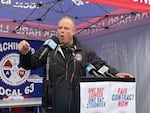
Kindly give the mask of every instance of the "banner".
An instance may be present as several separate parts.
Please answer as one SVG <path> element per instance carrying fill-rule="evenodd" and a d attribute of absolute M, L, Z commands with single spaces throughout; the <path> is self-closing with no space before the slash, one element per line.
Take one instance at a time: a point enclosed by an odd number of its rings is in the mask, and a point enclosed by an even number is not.
<path fill-rule="evenodd" d="M 37 40 L 44 41 L 48 39 L 50 37 L 56 34 L 55 27 L 51 25 L 37 23 L 31 22 L 24 22 L 24 24 L 20 26 L 20 23 L 18 22 L 13 22 L 13 20 L 4 18 L 0 18 L 0 37 L 6 37 L 6 38 L 8 37 L 20 39 Z"/>
<path fill-rule="evenodd" d="M 136 113 L 135 104 L 136 95 L 135 94 L 135 82 L 130 82 L 106 81 L 103 81 L 99 82 L 81 82 L 80 85 L 80 113 L 110 113 L 108 112 L 115 113 Z"/>
<path fill-rule="evenodd" d="M 122 8 L 135 11 L 142 12 L 150 13 L 150 0 L 83 0 L 85 1 L 94 2 L 95 3 L 107 5 L 111 6 L 116 7 Z"/>
<path fill-rule="evenodd" d="M 21 41 L 20 39 L 0 37 L 1 38 L 0 43 L 0 83 L 0 99 L 6 100 L 13 100 L 36 97 L 41 97 L 42 95 L 42 87 L 43 67 L 42 67 L 37 70 L 26 70 L 19 65 L 19 52 L 17 48 L 18 43 Z M 31 51 L 34 52 L 43 44 L 43 41 L 28 40 L 31 46 Z M 6 111 L 4 109 L 3 113 L 7 113 L 7 108 Z"/>

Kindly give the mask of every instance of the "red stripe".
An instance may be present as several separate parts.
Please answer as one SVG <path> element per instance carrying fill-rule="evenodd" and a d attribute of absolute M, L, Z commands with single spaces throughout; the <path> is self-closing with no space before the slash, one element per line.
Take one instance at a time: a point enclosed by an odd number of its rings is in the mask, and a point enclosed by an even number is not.
<path fill-rule="evenodd" d="M 83 0 L 86 1 L 92 2 L 105 5 L 109 5 L 110 6 L 122 8 L 134 11 L 143 12 L 150 13 L 150 0 Z"/>

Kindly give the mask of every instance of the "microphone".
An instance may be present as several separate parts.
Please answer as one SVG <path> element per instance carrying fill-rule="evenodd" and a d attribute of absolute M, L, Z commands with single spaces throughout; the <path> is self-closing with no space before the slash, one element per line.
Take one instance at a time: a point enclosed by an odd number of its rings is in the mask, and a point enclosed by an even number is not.
<path fill-rule="evenodd" d="M 52 37 L 44 42 L 43 47 L 45 47 L 43 51 L 40 55 L 39 59 L 40 59 L 50 50 L 51 51 L 56 49 L 58 45 L 59 42 L 57 37 L 56 36 L 52 36 Z"/>
<path fill-rule="evenodd" d="M 91 64 L 88 64 L 86 67 L 86 72 L 88 72 L 88 73 L 93 75 L 97 77 L 100 77 L 104 75 L 99 73 L 98 73 L 96 68 Z"/>
<path fill-rule="evenodd" d="M 104 65 L 105 66 L 103 66 L 98 70 L 98 74 L 99 73 L 103 75 L 108 76 L 114 78 L 115 78 L 115 75 L 112 74 L 108 72 L 109 68 L 110 67 L 108 67 Z"/>

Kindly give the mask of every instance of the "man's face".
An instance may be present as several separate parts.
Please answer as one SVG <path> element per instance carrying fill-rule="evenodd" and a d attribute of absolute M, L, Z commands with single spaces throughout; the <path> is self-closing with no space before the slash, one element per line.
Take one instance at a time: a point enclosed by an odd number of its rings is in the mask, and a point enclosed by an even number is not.
<path fill-rule="evenodd" d="M 70 19 L 66 18 L 65 18 L 61 20 L 60 20 L 58 24 L 57 33 L 59 40 L 60 44 L 67 45 L 68 45 L 68 46 L 73 44 L 73 36 L 75 33 L 75 27 L 73 23 Z"/>

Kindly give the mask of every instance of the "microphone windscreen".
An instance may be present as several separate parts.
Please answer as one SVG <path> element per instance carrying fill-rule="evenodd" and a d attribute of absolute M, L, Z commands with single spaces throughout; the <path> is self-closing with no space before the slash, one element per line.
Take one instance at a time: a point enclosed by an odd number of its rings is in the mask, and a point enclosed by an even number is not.
<path fill-rule="evenodd" d="M 58 37 L 54 36 L 52 36 L 51 39 L 57 43 L 58 45 L 59 43 Z"/>
<path fill-rule="evenodd" d="M 105 72 L 106 72 L 110 69 L 108 67 L 104 65 L 105 66 L 103 66 L 97 71 L 101 74 L 105 74 Z"/>
<path fill-rule="evenodd" d="M 91 75 L 92 70 L 96 69 L 95 68 L 92 64 L 88 64 L 86 67 L 86 72 L 90 73 Z"/>
<path fill-rule="evenodd" d="M 53 50 L 57 47 L 59 42 L 57 37 L 56 36 L 52 36 L 52 37 L 44 42 L 43 46 L 47 46 L 51 49 Z"/>

